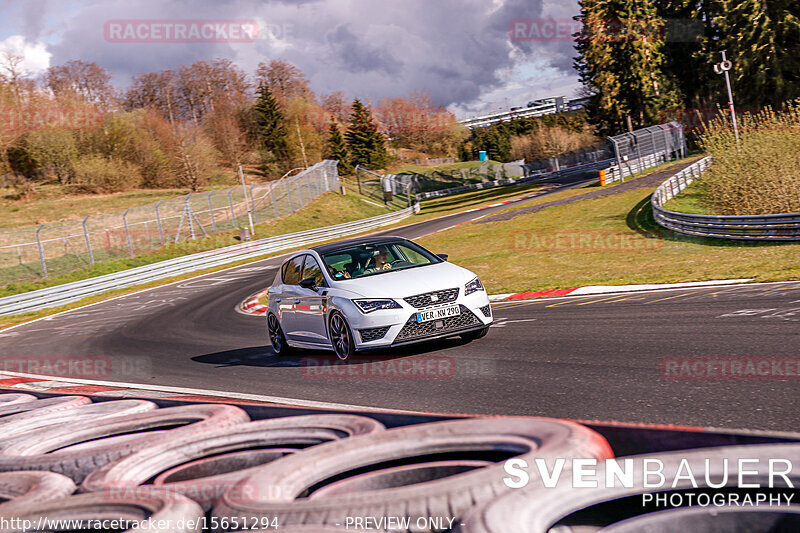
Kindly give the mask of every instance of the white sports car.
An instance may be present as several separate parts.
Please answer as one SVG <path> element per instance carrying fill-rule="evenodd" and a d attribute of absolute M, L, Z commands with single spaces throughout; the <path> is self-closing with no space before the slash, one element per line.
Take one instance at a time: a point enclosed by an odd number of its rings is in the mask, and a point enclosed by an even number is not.
<path fill-rule="evenodd" d="M 460 336 L 467 341 L 483 337 L 492 322 L 492 312 L 486 291 L 477 276 L 468 270 L 448 262 L 446 255 L 436 255 L 411 241 L 398 237 L 366 237 L 313 247 L 293 254 L 282 266 L 268 292 L 267 326 L 273 350 L 281 356 L 293 348 L 332 349 L 340 359 L 346 359 L 357 351 L 405 344 L 452 336 Z"/>

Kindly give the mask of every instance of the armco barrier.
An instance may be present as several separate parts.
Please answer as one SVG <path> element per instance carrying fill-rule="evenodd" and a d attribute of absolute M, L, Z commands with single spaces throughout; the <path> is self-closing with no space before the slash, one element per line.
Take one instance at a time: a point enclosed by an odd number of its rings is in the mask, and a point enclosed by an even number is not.
<path fill-rule="evenodd" d="M 418 212 L 418 204 L 402 210 L 352 222 L 277 236 L 194 254 L 101 276 L 11 296 L 0 298 L 0 316 L 17 314 L 55 307 L 70 303 L 114 289 L 123 288 L 253 258 L 279 251 L 287 250 L 315 242 L 353 235 L 399 221 Z"/>
<path fill-rule="evenodd" d="M 605 185 L 609 183 L 622 180 L 627 177 L 643 172 L 647 169 L 657 166 L 660 164 L 670 161 L 670 155 L 666 152 L 662 152 L 655 154 L 651 154 L 638 159 L 625 160 L 622 165 L 613 165 L 608 167 L 601 176 L 601 185 Z"/>
<path fill-rule="evenodd" d="M 664 209 L 663 205 L 682 191 L 710 166 L 712 158 L 708 156 L 679 172 L 661 184 L 652 195 L 651 203 L 655 220 L 660 226 L 681 234 L 737 240 L 768 241 L 800 241 L 800 213 L 733 216 L 697 215 L 680 213 Z"/>
<path fill-rule="evenodd" d="M 613 159 L 609 159 L 586 164 L 563 168 L 558 171 L 527 176 L 478 183 L 421 193 L 415 195 L 417 201 L 424 199 L 456 194 L 469 191 L 511 186 L 524 184 L 543 183 L 562 177 L 588 172 L 602 170 L 612 164 Z"/>

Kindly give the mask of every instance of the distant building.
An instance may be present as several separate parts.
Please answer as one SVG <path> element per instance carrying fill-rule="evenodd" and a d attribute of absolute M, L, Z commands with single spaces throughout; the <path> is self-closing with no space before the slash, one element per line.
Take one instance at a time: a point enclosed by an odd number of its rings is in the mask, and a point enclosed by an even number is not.
<path fill-rule="evenodd" d="M 528 102 L 527 107 L 513 107 L 508 111 L 501 112 L 460 120 L 459 122 L 470 128 L 485 127 L 499 123 L 521 118 L 536 117 L 563 112 L 577 110 L 582 108 L 586 105 L 587 98 L 568 100 L 562 96 L 539 99 Z"/>

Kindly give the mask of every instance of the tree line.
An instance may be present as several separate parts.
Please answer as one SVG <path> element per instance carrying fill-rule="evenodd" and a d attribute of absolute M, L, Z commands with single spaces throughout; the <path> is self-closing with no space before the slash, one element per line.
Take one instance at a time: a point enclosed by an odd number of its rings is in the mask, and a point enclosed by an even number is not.
<path fill-rule="evenodd" d="M 135 75 L 127 89 L 121 91 L 111 84 L 111 75 L 98 64 L 76 60 L 50 68 L 39 78 L 24 76 L 20 57 L 8 53 L 0 61 L 0 175 L 21 176 L 23 190 L 52 177 L 70 188 L 90 192 L 109 192 L 131 188 L 188 187 L 194 190 L 232 179 L 239 164 L 267 179 L 276 179 L 292 169 L 309 166 L 324 158 L 341 160 L 340 172 L 347 173 L 357 164 L 379 169 L 399 159 L 403 150 L 423 152 L 432 157 L 454 157 L 466 132 L 450 112 L 434 106 L 426 93 L 413 93 L 407 98 L 384 99 L 377 106 L 357 98 L 348 103 L 344 92 L 315 95 L 301 69 L 280 59 L 261 64 L 250 75 L 227 59 L 202 60 L 173 69 Z M 69 122 L 78 110 L 97 110 L 97 122 Z M 66 120 L 47 121 L 52 113 L 66 115 Z"/>
<path fill-rule="evenodd" d="M 721 61 L 720 52 L 725 49 L 733 65 L 730 75 L 735 102 L 742 109 L 757 110 L 768 106 L 780 108 L 800 96 L 800 3 L 793 0 L 580 0 L 580 20 L 584 28 L 577 34 L 575 65 L 587 94 L 592 96 L 587 112 L 602 134 L 612 134 L 661 122 L 675 110 L 701 110 L 727 107 L 727 96 L 723 79 L 713 71 L 713 64 Z"/>

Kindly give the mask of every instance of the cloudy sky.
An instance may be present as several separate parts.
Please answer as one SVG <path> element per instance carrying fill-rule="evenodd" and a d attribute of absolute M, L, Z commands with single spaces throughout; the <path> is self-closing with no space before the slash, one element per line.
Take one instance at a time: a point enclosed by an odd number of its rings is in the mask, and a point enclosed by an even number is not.
<path fill-rule="evenodd" d="M 287 59 L 305 71 L 316 93 L 344 90 L 347 94 L 377 101 L 384 97 L 403 96 L 418 88 L 429 91 L 436 104 L 447 106 L 461 118 L 514 105 L 523 105 L 531 99 L 558 95 L 575 96 L 579 86 L 572 64 L 574 52 L 568 38 L 525 40 L 509 38 L 510 25 L 523 20 L 527 29 L 544 20 L 568 21 L 578 11 L 576 0 L 137 0 L 0 0 L 0 51 L 10 49 L 25 55 L 25 66 L 33 76 L 50 66 L 74 59 L 96 62 L 112 73 L 115 85 L 125 87 L 133 74 L 171 68 L 205 58 L 226 57 L 252 73 L 259 62 L 277 58 Z M 258 38 L 251 42 L 109 42 L 103 28 L 108 21 L 146 21 L 251 20 L 258 22 Z"/>

